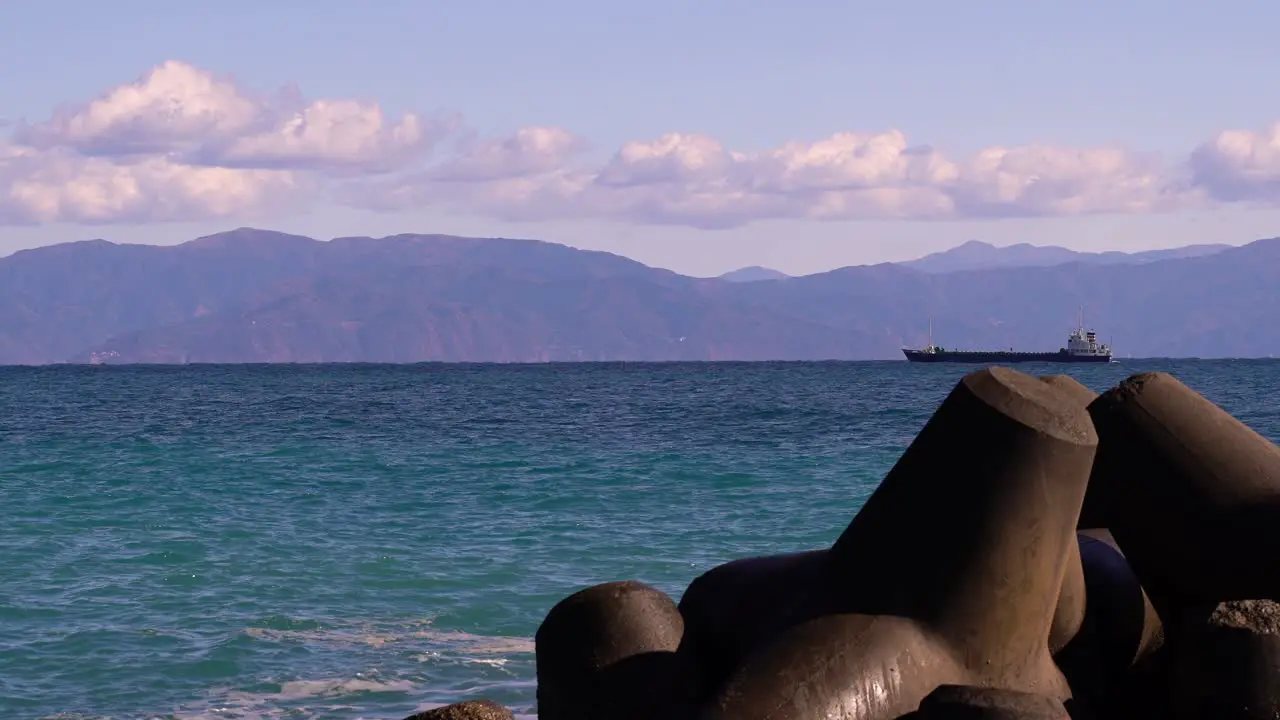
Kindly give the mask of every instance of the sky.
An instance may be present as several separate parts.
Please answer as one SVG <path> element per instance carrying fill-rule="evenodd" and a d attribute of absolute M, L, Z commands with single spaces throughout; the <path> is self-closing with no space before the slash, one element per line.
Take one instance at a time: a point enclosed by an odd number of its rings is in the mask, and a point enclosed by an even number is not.
<path fill-rule="evenodd" d="M 0 253 L 86 238 L 167 245 L 244 225 L 317 237 L 427 233 L 536 238 L 618 253 L 687 274 L 711 275 L 751 264 L 797 273 L 912 258 L 972 240 L 1133 251 L 1205 242 L 1239 244 L 1280 234 L 1280 99 L 1273 69 L 1280 66 L 1280 3 L 1258 1 L 1036 0 L 854 2 L 849 0 L 548 0 L 221 2 L 7 0 L 0 33 Z"/>

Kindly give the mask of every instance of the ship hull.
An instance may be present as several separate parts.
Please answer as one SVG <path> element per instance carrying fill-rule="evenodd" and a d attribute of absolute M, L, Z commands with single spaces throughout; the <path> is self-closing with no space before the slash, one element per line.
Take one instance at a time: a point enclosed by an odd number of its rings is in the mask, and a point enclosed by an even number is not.
<path fill-rule="evenodd" d="M 959 363 L 982 364 L 1025 363 L 1033 362 L 1056 363 L 1109 363 L 1112 359 L 1112 355 L 1074 355 L 1064 351 L 1052 352 L 977 351 L 947 351 L 930 353 L 919 350 L 903 349 L 904 354 L 909 362 L 931 363 Z"/>

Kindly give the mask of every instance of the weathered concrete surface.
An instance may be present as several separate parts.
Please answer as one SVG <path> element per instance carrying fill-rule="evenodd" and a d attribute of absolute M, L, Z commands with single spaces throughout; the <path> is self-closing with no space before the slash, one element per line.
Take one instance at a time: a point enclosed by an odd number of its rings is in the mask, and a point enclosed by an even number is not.
<path fill-rule="evenodd" d="M 701 715 L 707 720 L 889 720 L 916 710 L 921 700 L 941 684 L 992 686 L 1068 699 L 1071 690 L 1050 656 L 1048 641 L 1097 444 L 1090 418 L 1078 400 L 1037 378 L 996 366 L 969 374 L 962 379 L 831 549 L 829 559 L 810 596 L 807 619 L 751 654 Z"/>
<path fill-rule="evenodd" d="M 665 594 L 641 582 L 625 581 L 592 586 L 566 598 L 552 608 L 535 634 L 539 720 L 647 720 L 660 717 L 675 718 L 688 713 L 693 683 L 690 669 L 676 654 L 683 632 L 683 621 L 675 603 Z"/>
<path fill-rule="evenodd" d="M 1061 700 L 1041 695 L 987 687 L 944 685 L 933 691 L 921 702 L 919 710 L 913 714 L 911 720 L 1072 720 Z"/>
<path fill-rule="evenodd" d="M 1094 401 L 1088 408 L 1099 437 L 1098 453 L 1086 503 L 1086 515 L 1111 531 L 1161 617 L 1181 616 L 1231 599 L 1280 598 L 1280 448 L 1165 372 L 1132 376 Z"/>
<path fill-rule="evenodd" d="M 1177 643 L 1173 648 L 1172 681 L 1169 686 L 1174 717 L 1187 720 L 1273 720 L 1280 717 L 1280 604 L 1269 600 L 1227 601 L 1218 605 L 1206 619 L 1187 618 L 1178 626 Z"/>

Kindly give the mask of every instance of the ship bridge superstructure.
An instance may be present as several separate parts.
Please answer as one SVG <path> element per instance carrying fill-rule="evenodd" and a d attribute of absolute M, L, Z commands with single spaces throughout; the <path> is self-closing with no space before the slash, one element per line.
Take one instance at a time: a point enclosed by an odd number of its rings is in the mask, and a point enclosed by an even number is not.
<path fill-rule="evenodd" d="M 1070 333 L 1065 351 L 1068 354 L 1075 356 L 1109 356 L 1113 353 L 1107 344 L 1098 342 L 1096 333 L 1092 330 L 1086 330 L 1085 327 L 1082 307 L 1078 326 Z"/>

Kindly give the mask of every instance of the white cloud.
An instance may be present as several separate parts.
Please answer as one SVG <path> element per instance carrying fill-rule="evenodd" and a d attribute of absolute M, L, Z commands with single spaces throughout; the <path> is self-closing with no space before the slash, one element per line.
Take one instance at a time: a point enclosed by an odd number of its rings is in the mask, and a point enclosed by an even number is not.
<path fill-rule="evenodd" d="M 598 168 L 548 165 L 542 173 L 518 173 L 518 180 L 494 169 L 485 176 L 493 182 L 461 188 L 446 187 L 429 173 L 399 179 L 384 186 L 360 188 L 353 201 L 386 209 L 431 205 L 513 219 L 575 218 L 588 217 L 711 228 L 733 227 L 756 220 L 781 218 L 827 220 L 886 219 L 930 219 L 1165 211 L 1193 201 L 1195 194 L 1170 184 L 1163 167 L 1149 159 L 1114 149 L 1076 150 L 1046 147 L 990 148 L 958 163 L 929 147 L 912 147 L 900 131 L 877 133 L 842 132 L 812 143 L 792 142 L 761 153 L 734 152 L 706 135 L 671 133 L 649 141 L 630 141 Z"/>
<path fill-rule="evenodd" d="M 729 177 L 742 157 L 731 154 L 717 141 L 705 135 L 670 133 L 651 141 L 635 141 L 626 143 L 597 174 L 598 185 L 613 187 L 629 187 L 697 183 L 712 181 Z"/>
<path fill-rule="evenodd" d="M 308 181 L 288 171 L 239 169 L 178 165 L 159 155 L 122 163 L 98 157 L 85 157 L 63 150 L 36 151 L 24 148 L 0 148 L 0 222 L 31 224 L 54 222 L 97 223 L 167 221 L 246 216 L 285 206 L 307 195 Z"/>
<path fill-rule="evenodd" d="M 758 168 L 756 179 L 758 186 L 778 192 L 843 191 L 906 186 L 934 186 L 954 180 L 959 173 L 956 166 L 930 149 L 911 149 L 903 132 L 893 131 L 875 134 L 844 132 L 814 143 L 791 142 L 756 159 L 754 163 Z"/>
<path fill-rule="evenodd" d="M 109 90 L 93 101 L 59 109 L 48 121 L 17 127 L 11 143 L 0 143 L 0 223 L 61 222 L 138 222 L 234 217 L 294 207 L 324 189 L 320 176 L 384 172 L 418 163 L 441 136 L 451 130 L 453 121 L 408 114 L 393 122 L 377 104 L 347 99 L 303 100 L 295 91 L 283 90 L 269 96 L 250 93 L 231 80 L 176 60 L 157 66 L 137 80 Z"/>
<path fill-rule="evenodd" d="M 330 192 L 341 202 L 391 212 L 422 207 L 514 220 L 595 219 L 719 228 L 781 218 L 822 220 L 990 218 L 1161 212 L 1227 202 L 1280 203 L 1280 124 L 1260 131 L 1225 131 L 1173 164 L 1116 148 L 990 147 L 967 157 L 952 157 L 927 145 L 912 145 L 901 131 L 840 132 L 816 141 L 791 141 L 766 151 L 738 152 L 706 134 L 674 133 L 623 143 L 616 152 L 592 161 L 586 141 L 561 127 L 527 126 L 504 138 L 461 143 L 446 157 L 429 157 L 441 140 L 460 128 L 457 120 L 408 113 L 394 118 L 376 103 L 347 98 L 306 99 L 290 88 L 258 95 L 232 80 L 179 61 L 169 61 L 89 102 L 58 109 L 47 121 L 14 127 L 10 143 L 0 142 L 0 222 L 135 222 L 235 216 L 307 202 Z"/>
<path fill-rule="evenodd" d="M 40 149 L 69 148 L 84 154 L 109 158 L 164 154 L 189 164 L 277 169 L 302 168 L 313 170 L 389 169 L 417 159 L 450 127 L 444 122 L 430 123 L 413 113 L 391 123 L 378 105 L 351 100 L 316 100 L 309 103 L 284 90 L 271 95 L 255 95 L 239 87 L 234 81 L 179 61 L 167 61 L 131 83 L 115 87 L 94 101 L 58 110 L 50 120 L 19 129 L 17 140 Z"/>
<path fill-rule="evenodd" d="M 253 127 L 262 121 L 263 101 L 246 96 L 232 81 L 178 61 L 168 61 L 150 71 L 136 81 L 116 87 L 90 102 L 57 110 L 50 120 L 20 130 L 19 140 L 40 148 L 67 147 L 86 154 L 110 156 L 163 153 L 183 150 L 193 143 L 212 138 L 230 137 Z"/>
<path fill-rule="evenodd" d="M 289 168 L 332 171 L 342 173 L 353 170 L 384 172 L 403 167 L 423 157 L 438 137 L 448 131 L 450 124 L 446 121 L 428 122 L 411 113 L 394 124 L 389 123 L 380 107 L 349 100 L 319 100 L 296 112 L 282 118 L 268 130 L 235 138 L 221 147 L 214 146 L 205 153 L 206 163 L 242 167 Z"/>
<path fill-rule="evenodd" d="M 956 200 L 958 213 L 968 216 L 1044 216 L 1104 213 L 1148 213 L 1176 209 L 1191 202 L 1192 198 L 1172 185 L 1166 169 L 1152 161 L 1117 149 L 1094 149 L 1076 150 L 1037 146 L 1017 148 L 992 148 L 984 150 L 962 166 L 948 193 Z"/>
<path fill-rule="evenodd" d="M 1212 198 L 1222 201 L 1260 201 L 1271 204 L 1280 204 L 1280 121 L 1261 131 L 1233 130 L 1223 132 L 1194 151 L 1189 162 L 1193 182 L 1207 191 Z"/>
<path fill-rule="evenodd" d="M 502 180 L 552 172 L 564 167 L 573 155 L 587 148 L 584 141 L 566 130 L 554 127 L 530 127 L 521 129 L 505 140 L 480 142 L 461 155 L 434 168 L 429 175 L 432 180 L 448 182 L 478 182 Z"/>

